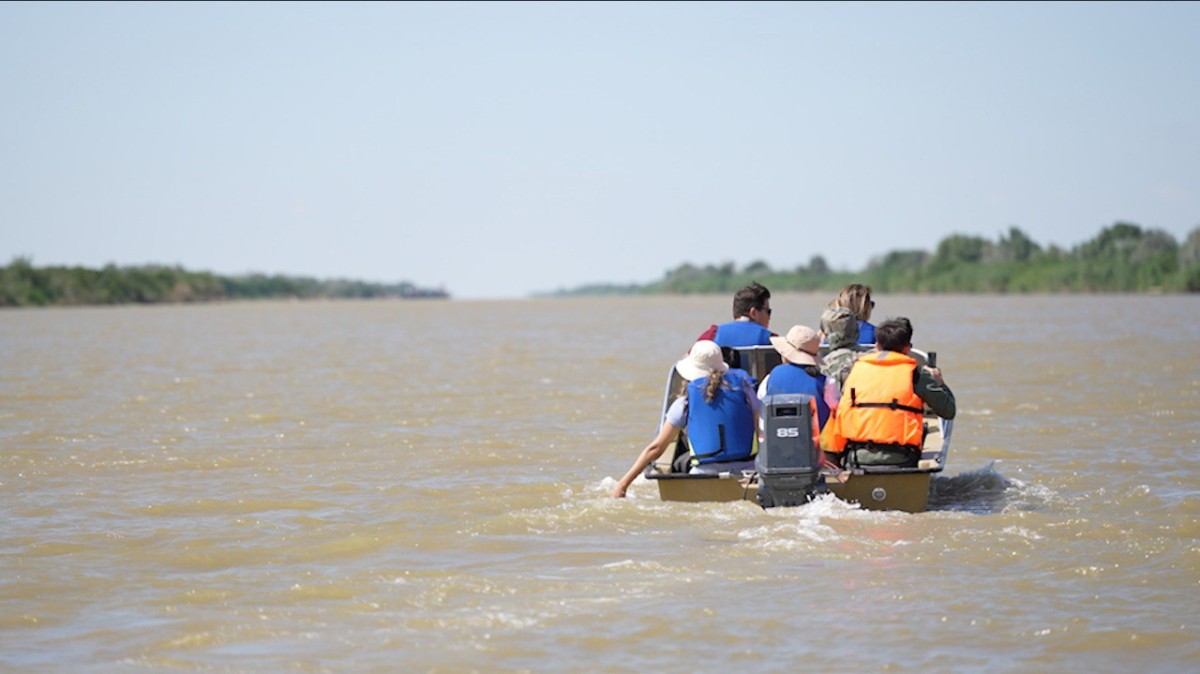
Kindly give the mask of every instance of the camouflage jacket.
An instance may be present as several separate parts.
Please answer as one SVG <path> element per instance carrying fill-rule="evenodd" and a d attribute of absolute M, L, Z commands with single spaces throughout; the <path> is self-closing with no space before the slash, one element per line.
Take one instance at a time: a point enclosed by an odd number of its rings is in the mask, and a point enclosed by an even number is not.
<path fill-rule="evenodd" d="M 823 375 L 837 380 L 839 392 L 844 383 L 855 360 L 862 355 L 863 351 L 851 348 L 841 348 L 830 351 L 823 356 L 820 369 Z"/>

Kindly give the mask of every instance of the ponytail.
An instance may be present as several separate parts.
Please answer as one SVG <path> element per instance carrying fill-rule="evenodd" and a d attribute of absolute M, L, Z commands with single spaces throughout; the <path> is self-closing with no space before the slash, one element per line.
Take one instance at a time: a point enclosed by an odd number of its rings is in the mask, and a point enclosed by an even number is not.
<path fill-rule="evenodd" d="M 711 403 L 724 382 L 723 377 L 720 373 L 712 372 L 708 377 L 708 379 L 704 393 L 705 402 Z"/>

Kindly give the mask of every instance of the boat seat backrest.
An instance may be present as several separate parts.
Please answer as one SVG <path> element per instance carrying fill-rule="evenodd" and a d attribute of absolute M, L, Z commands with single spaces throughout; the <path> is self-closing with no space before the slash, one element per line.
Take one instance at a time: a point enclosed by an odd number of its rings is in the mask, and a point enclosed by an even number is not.
<path fill-rule="evenodd" d="M 782 363 L 782 358 L 777 350 L 772 345 L 760 346 L 738 347 L 723 349 L 726 353 L 726 361 L 731 367 L 742 369 L 749 373 L 756 383 L 762 381 L 771 371 L 774 367 Z"/>

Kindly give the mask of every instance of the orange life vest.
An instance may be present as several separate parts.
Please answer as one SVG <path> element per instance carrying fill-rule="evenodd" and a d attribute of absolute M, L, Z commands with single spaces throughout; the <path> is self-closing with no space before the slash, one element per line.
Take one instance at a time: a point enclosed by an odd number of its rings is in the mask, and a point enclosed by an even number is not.
<path fill-rule="evenodd" d="M 862 356 L 854 364 L 845 382 L 836 415 L 832 421 L 837 424 L 831 448 L 825 451 L 842 452 L 848 443 L 865 443 L 904 446 L 920 449 L 923 443 L 924 417 L 924 404 L 914 391 L 916 360 L 906 355 L 889 350 Z"/>

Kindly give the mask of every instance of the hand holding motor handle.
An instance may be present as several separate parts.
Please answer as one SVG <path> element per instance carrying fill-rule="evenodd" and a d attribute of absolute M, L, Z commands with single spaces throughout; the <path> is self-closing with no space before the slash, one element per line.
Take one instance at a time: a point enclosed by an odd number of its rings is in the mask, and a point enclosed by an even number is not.
<path fill-rule="evenodd" d="M 939 387 L 943 387 L 945 385 L 940 369 L 932 367 L 927 366 L 923 369 L 931 375 L 936 383 Z"/>
<path fill-rule="evenodd" d="M 937 356 L 936 352 L 932 351 L 927 354 L 927 364 L 923 369 L 931 375 L 938 386 L 944 386 L 944 381 L 940 369 L 936 367 Z"/>

